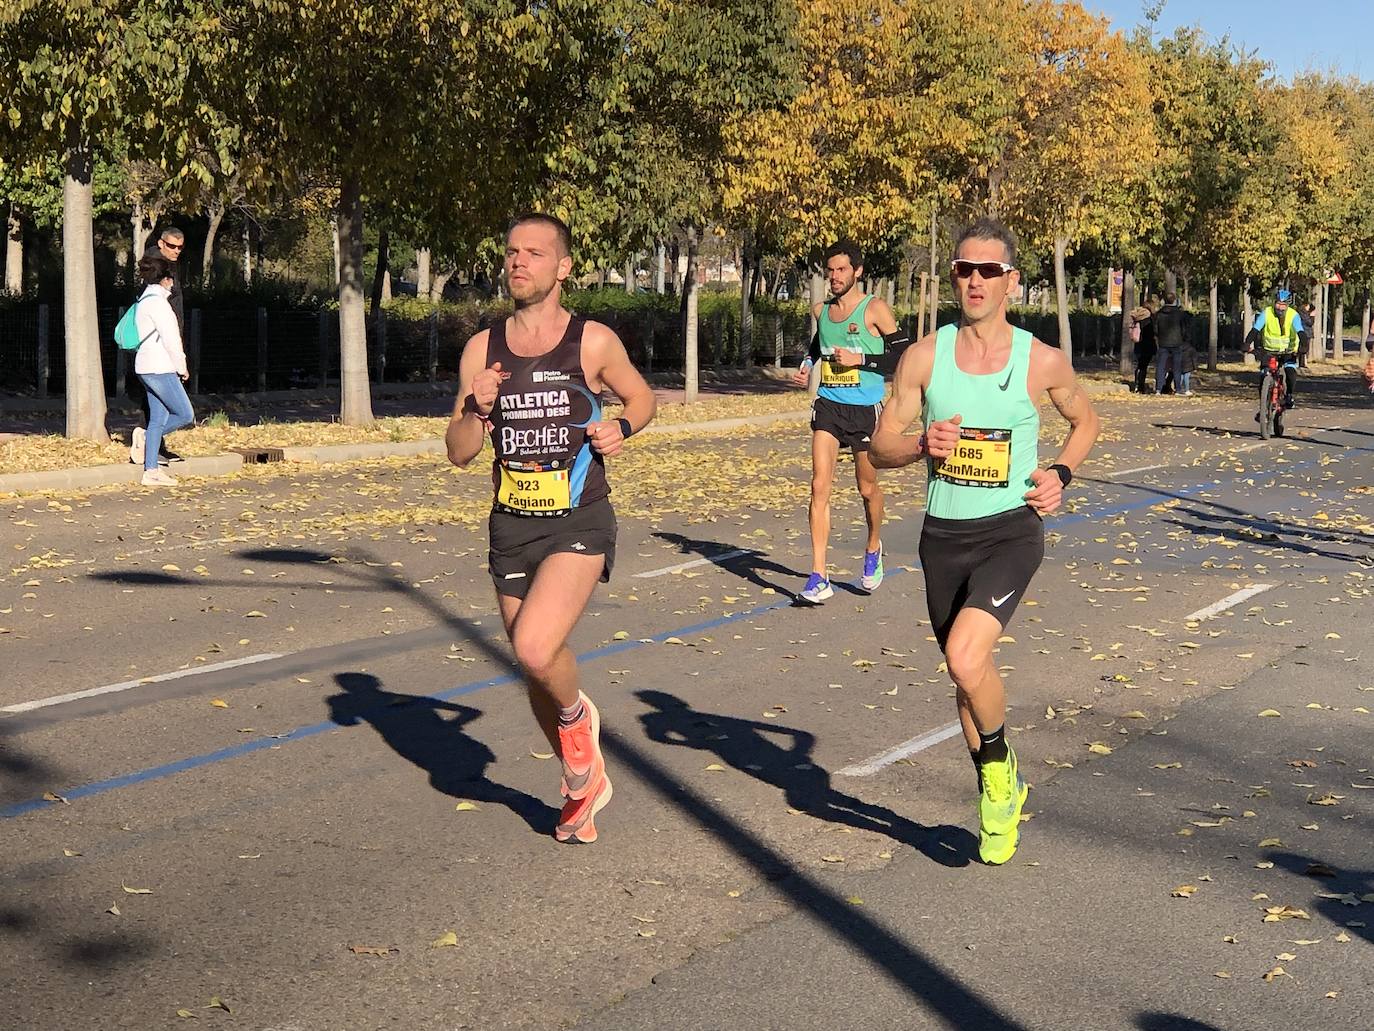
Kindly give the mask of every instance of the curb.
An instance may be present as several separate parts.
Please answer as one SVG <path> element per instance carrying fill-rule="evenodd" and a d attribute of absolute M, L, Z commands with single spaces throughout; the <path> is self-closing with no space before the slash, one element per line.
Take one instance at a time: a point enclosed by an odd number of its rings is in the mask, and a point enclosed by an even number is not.
<path fill-rule="evenodd" d="M 85 488 L 119 484 L 138 484 L 143 471 L 132 464 L 127 464 L 95 466 L 41 472 L 0 475 L 0 494 L 15 494 L 75 488 Z M 236 454 L 187 458 L 184 463 L 178 463 L 173 475 L 196 477 L 209 477 L 225 475 L 243 467 L 242 457 Z"/>

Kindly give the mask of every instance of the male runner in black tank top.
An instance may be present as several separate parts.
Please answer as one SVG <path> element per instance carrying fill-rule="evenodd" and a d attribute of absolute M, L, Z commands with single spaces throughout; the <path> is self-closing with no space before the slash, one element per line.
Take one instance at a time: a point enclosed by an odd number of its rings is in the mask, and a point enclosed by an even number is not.
<path fill-rule="evenodd" d="M 560 841 L 589 843 L 597 839 L 594 817 L 613 793 L 599 745 L 599 712 L 578 686 L 576 660 L 566 642 L 599 580 L 608 579 L 614 558 L 615 522 L 604 473 L 604 459 L 620 452 L 625 438 L 649 424 L 656 411 L 655 395 L 629 360 L 623 344 L 608 326 L 576 317 L 561 305 L 561 285 L 572 269 L 568 226 L 552 216 L 534 213 L 517 217 L 507 235 L 505 270 L 516 312 L 501 324 L 470 338 L 461 357 L 459 395 L 446 437 L 448 457 L 461 467 L 477 456 L 490 430 L 496 455 L 493 470 L 494 505 L 490 520 L 490 567 L 505 628 L 525 678 L 533 714 L 562 762 L 565 804 L 554 836 Z M 625 402 L 622 419 L 603 421 L 598 397 L 607 386 Z"/>

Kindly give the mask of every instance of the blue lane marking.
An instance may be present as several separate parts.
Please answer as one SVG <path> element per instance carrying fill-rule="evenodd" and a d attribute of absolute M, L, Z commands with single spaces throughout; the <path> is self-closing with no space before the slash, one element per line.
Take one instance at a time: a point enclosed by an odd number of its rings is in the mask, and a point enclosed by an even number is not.
<path fill-rule="evenodd" d="M 91 797 L 137 784 L 163 779 L 187 771 L 229 760 L 287 743 L 346 728 L 330 720 L 295 729 L 277 738 L 264 738 L 123 775 L 89 783 L 66 791 L 62 796 L 70 800 Z M 580 664 L 642 647 L 647 643 L 661 643 L 669 637 L 702 632 L 793 605 L 791 600 L 782 598 L 777 601 L 748 610 L 671 630 L 646 638 L 612 643 L 579 655 Z M 1046 521 L 1047 527 L 1061 527 L 1101 519 L 1166 502 L 1172 498 L 1153 495 L 1147 498 L 1105 509 L 1056 517 Z M 1321 463 L 1321 458 L 1285 466 L 1270 473 L 1257 475 L 1242 473 L 1170 490 L 1172 496 L 1186 497 L 1243 477 L 1260 482 Z M 514 683 L 518 678 L 513 674 L 507 674 L 416 699 L 448 700 L 489 688 Z M 0 808 L 0 819 L 10 819 L 59 804 L 39 797 Z M 1351 447 L 1325 457 L 1334 458 L 1363 449 Z M 906 571 L 898 566 L 886 575 L 892 577 Z M 1137 490 L 1141 488 L 1117 482 L 1114 486 Z"/>
<path fill-rule="evenodd" d="M 349 728 L 327 720 L 296 729 L 276 737 L 268 737 L 119 776 L 93 782 L 59 793 L 69 801 L 94 796 L 137 784 L 163 779 L 184 772 L 333 731 Z M 701 632 L 793 605 L 792 601 L 785 597 L 768 604 L 657 634 L 651 637 L 615 642 L 578 655 L 579 663 L 589 662 L 655 643 L 661 643 L 670 637 Z M 513 673 L 467 684 L 427 696 L 416 696 L 416 701 L 429 700 L 444 701 L 490 688 L 515 683 L 518 678 Z M 0 819 L 10 819 L 59 804 L 39 797 L 0 808 Z M 898 575 L 902 569 L 894 569 L 888 576 Z"/>

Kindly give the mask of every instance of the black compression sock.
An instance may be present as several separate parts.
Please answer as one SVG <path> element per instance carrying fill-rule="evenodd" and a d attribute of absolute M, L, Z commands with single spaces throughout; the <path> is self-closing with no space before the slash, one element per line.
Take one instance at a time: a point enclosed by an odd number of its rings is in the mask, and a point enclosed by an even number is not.
<path fill-rule="evenodd" d="M 981 744 L 976 760 L 979 765 L 994 761 L 1006 761 L 1008 754 L 1008 747 L 1005 736 L 1005 723 L 992 732 L 979 732 Z"/>
<path fill-rule="evenodd" d="M 982 788 L 982 771 L 978 753 L 970 751 L 970 757 L 976 772 L 978 780 L 978 789 L 981 794 Z"/>

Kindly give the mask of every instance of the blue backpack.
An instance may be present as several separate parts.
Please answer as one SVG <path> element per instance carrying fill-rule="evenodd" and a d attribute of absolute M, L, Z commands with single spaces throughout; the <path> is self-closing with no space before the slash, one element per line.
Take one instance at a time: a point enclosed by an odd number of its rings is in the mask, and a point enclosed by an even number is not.
<path fill-rule="evenodd" d="M 145 336 L 140 338 L 136 322 L 136 313 L 139 301 L 135 301 L 119 320 L 114 331 L 114 339 L 118 348 L 125 351 L 136 352 L 146 340 L 155 333 L 156 329 L 152 330 Z"/>

